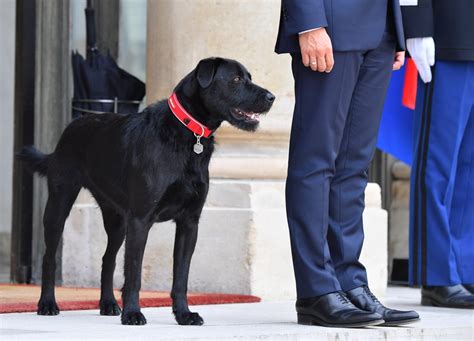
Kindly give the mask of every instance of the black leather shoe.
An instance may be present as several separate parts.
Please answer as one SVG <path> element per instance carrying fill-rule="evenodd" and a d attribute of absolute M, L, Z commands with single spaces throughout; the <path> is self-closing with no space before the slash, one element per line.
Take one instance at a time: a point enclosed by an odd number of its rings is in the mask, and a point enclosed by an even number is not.
<path fill-rule="evenodd" d="M 421 292 L 422 296 L 421 300 L 421 304 L 426 306 L 430 306 L 471 309 L 474 308 L 474 294 L 468 291 L 464 286 L 460 285 L 453 286 L 423 286 Z"/>
<path fill-rule="evenodd" d="M 298 324 L 309 325 L 317 325 L 329 327 L 361 327 L 378 325 L 385 322 L 379 314 L 363 311 L 353 305 L 347 298 L 343 292 L 334 292 L 328 294 L 312 298 L 302 299 L 298 299 L 296 303 L 296 307 L 298 319 Z"/>
<path fill-rule="evenodd" d="M 391 325 L 401 325 L 415 322 L 420 320 L 418 313 L 414 311 L 401 311 L 388 308 L 381 304 L 374 294 L 370 290 L 367 286 L 362 286 L 346 292 L 345 292 L 348 299 L 357 307 L 362 310 L 363 310 L 381 315 L 385 322 L 384 325 L 388 326 Z"/>
<path fill-rule="evenodd" d="M 464 288 L 468 290 L 471 294 L 474 294 L 474 284 L 463 284 Z"/>

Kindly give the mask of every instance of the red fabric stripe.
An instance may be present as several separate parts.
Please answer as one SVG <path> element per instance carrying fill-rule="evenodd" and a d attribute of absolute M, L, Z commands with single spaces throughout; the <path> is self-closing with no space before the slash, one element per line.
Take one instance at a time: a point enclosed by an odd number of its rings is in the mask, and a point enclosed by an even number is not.
<path fill-rule="evenodd" d="M 416 106 L 417 87 L 418 77 L 418 71 L 415 64 L 411 58 L 407 58 L 406 65 L 405 78 L 402 99 L 402 104 L 406 107 L 410 109 L 414 110 Z"/>

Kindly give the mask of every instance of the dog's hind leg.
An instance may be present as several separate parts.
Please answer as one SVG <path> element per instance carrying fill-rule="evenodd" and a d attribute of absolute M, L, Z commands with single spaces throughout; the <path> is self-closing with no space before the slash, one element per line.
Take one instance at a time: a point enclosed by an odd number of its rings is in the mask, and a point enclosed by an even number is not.
<path fill-rule="evenodd" d="M 121 319 L 122 324 L 127 325 L 143 325 L 147 323 L 145 316 L 140 312 L 139 297 L 139 293 L 141 286 L 141 278 L 142 264 L 144 252 L 148 235 L 152 222 L 147 221 L 137 218 L 131 218 L 127 220 L 126 234 L 124 271 L 125 279 L 122 293 L 123 309 Z"/>
<path fill-rule="evenodd" d="M 190 312 L 188 305 L 187 294 L 188 278 L 191 259 L 197 241 L 198 227 L 197 219 L 189 219 L 176 220 L 176 232 L 174 249 L 173 280 L 171 295 L 173 302 L 173 311 L 176 321 L 181 325 L 202 325 L 204 322 L 198 313 Z"/>
<path fill-rule="evenodd" d="M 70 212 L 72 206 L 79 192 L 81 185 L 75 181 L 74 176 L 66 180 L 59 180 L 63 183 L 58 183 L 49 179 L 48 183 L 49 195 L 45 210 L 43 219 L 44 227 L 44 237 L 46 246 L 46 250 L 43 258 L 42 273 L 42 283 L 40 301 L 39 299 L 37 313 L 40 315 L 55 315 L 59 314 L 59 309 L 56 303 L 54 290 L 56 265 L 56 251 L 63 232 L 65 222 Z"/>
<path fill-rule="evenodd" d="M 108 239 L 107 247 L 102 259 L 101 287 L 100 310 L 100 315 L 120 315 L 121 310 L 114 296 L 113 289 L 113 278 L 116 262 L 116 255 L 124 240 L 125 236 L 126 227 L 124 218 L 114 210 L 104 205 L 100 205 L 103 217 L 104 225 Z"/>

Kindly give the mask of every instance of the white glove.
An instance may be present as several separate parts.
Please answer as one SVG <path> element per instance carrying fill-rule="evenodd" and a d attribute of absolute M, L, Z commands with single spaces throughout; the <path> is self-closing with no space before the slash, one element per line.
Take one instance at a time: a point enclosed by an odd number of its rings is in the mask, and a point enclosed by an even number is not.
<path fill-rule="evenodd" d="M 435 45 L 434 41 L 432 37 L 424 37 L 420 38 L 413 38 L 407 39 L 407 48 L 418 70 L 420 76 L 424 83 L 431 82 L 432 78 L 431 68 L 429 68 L 435 64 Z"/>

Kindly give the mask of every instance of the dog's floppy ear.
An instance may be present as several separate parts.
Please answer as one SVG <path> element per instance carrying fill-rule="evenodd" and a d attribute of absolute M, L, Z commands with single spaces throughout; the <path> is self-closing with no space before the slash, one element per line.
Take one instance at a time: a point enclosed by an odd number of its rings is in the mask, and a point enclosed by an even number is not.
<path fill-rule="evenodd" d="M 205 88 L 209 87 L 213 80 L 218 66 L 220 62 L 220 58 L 208 58 L 200 61 L 196 69 L 196 77 L 201 88 Z"/>

